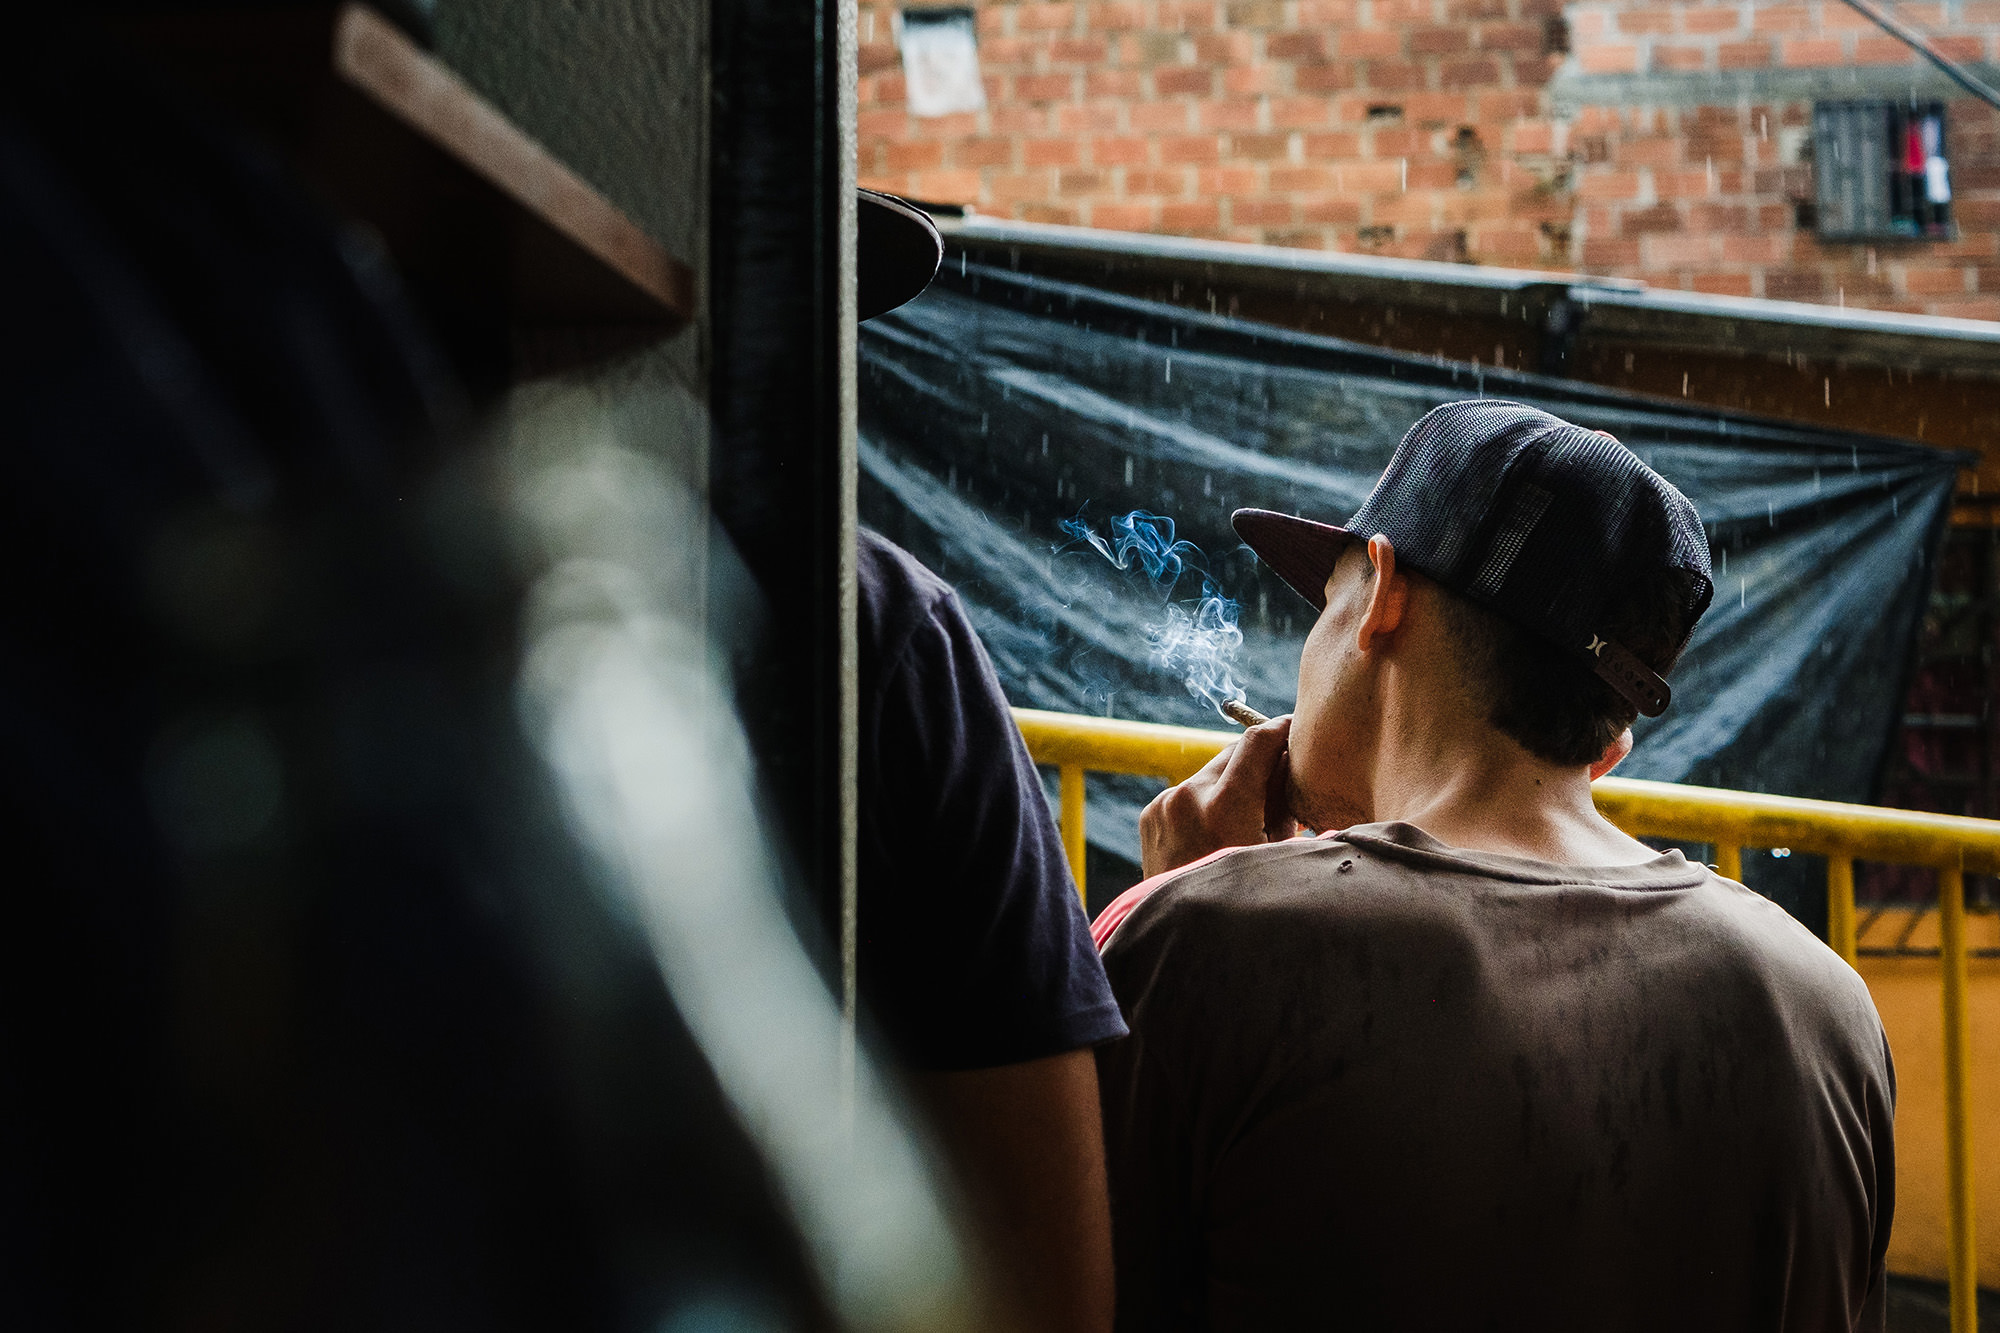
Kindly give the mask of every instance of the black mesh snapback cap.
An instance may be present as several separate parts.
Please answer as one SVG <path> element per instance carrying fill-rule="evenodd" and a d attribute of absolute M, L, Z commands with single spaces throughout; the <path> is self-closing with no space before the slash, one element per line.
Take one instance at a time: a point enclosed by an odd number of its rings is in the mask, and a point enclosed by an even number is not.
<path fill-rule="evenodd" d="M 1446 404 L 1425 415 L 1403 438 L 1375 489 L 1344 528 L 1254 508 L 1235 511 L 1232 521 L 1238 534 L 1292 589 L 1323 610 L 1326 582 L 1346 544 L 1385 534 L 1394 546 L 1398 566 L 1415 569 L 1563 649 L 1574 652 L 1649 718 L 1663 713 L 1672 695 L 1666 680 L 1624 646 L 1602 636 L 1607 611 L 1644 581 L 1677 569 L 1686 573 L 1688 630 L 1710 603 L 1713 588 L 1707 537 L 1693 504 L 1619 442 L 1536 409 L 1503 400 L 1480 399 Z"/>

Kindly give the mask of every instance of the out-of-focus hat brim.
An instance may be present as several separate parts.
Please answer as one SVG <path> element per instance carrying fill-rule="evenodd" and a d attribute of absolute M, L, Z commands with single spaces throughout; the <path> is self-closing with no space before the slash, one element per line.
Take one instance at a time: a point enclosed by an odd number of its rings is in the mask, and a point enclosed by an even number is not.
<path fill-rule="evenodd" d="M 1325 609 L 1325 587 L 1344 549 L 1363 538 L 1348 529 L 1270 511 L 1245 508 L 1232 513 L 1232 526 L 1244 542 L 1293 590 L 1319 610 Z"/>
<path fill-rule="evenodd" d="M 942 237 L 928 214 L 908 202 L 883 193 L 863 189 L 857 190 L 857 317 L 864 321 L 894 309 L 921 294 L 935 275 L 943 257 Z"/>

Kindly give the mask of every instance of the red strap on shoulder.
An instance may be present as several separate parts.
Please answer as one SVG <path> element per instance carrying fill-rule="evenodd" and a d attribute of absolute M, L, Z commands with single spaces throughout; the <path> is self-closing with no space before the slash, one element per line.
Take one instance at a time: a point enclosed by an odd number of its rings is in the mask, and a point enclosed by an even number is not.
<path fill-rule="evenodd" d="M 1101 953 L 1116 930 L 1137 906 L 1162 886 L 1182 875 L 1244 848 L 1231 847 L 1220 849 L 1195 861 L 1144 880 L 1126 891 L 1105 908 L 1091 926 L 1093 942 Z"/>

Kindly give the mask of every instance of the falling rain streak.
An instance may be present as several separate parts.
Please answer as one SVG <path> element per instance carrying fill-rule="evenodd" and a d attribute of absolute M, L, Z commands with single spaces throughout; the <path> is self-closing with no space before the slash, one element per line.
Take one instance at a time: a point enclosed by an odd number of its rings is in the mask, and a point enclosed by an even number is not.
<path fill-rule="evenodd" d="M 1157 668 L 1180 677 L 1190 695 L 1219 710 L 1225 701 L 1244 701 L 1245 693 L 1232 672 L 1243 643 L 1236 602 L 1220 593 L 1205 572 L 1201 550 L 1186 540 L 1177 540 L 1172 518 L 1136 510 L 1110 520 L 1108 538 L 1094 530 L 1080 514 L 1059 525 L 1069 536 L 1092 547 L 1118 570 L 1139 570 L 1164 602 L 1162 619 L 1146 628 L 1150 662 Z M 1200 597 L 1174 601 L 1172 592 L 1188 573 L 1201 578 Z"/>

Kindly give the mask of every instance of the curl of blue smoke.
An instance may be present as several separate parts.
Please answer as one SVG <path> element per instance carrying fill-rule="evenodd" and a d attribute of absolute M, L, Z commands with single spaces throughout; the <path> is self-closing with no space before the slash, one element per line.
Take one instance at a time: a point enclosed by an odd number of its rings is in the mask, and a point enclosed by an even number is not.
<path fill-rule="evenodd" d="M 1137 565 L 1164 603 L 1162 620 L 1146 629 L 1152 665 L 1181 677 L 1190 696 L 1204 700 L 1219 712 L 1226 701 L 1245 701 L 1245 692 L 1233 675 L 1233 663 L 1243 644 L 1238 603 L 1221 594 L 1208 575 L 1200 549 L 1190 542 L 1176 539 L 1173 519 L 1136 509 L 1109 521 L 1109 537 L 1094 531 L 1081 514 L 1061 522 L 1062 531 L 1096 550 L 1117 569 L 1128 571 Z M 1201 596 L 1176 602 L 1171 596 L 1182 577 L 1191 572 L 1201 577 Z"/>

